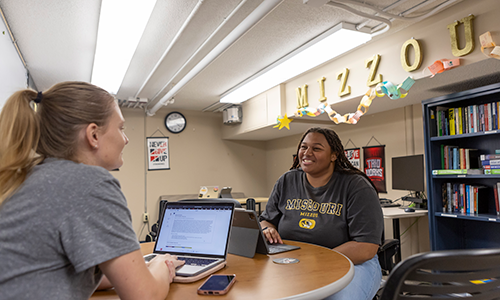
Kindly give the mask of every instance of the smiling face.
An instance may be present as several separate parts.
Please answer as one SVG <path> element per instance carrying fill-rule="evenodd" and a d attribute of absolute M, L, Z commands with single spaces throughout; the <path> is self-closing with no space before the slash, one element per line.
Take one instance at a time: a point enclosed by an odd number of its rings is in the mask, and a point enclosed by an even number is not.
<path fill-rule="evenodd" d="M 125 121 L 121 112 L 116 102 L 114 102 L 113 112 L 106 126 L 100 128 L 101 133 L 97 153 L 98 160 L 97 164 L 102 167 L 108 170 L 113 170 L 122 166 L 123 164 L 122 152 L 125 146 L 129 141 L 124 132 L 124 125 Z"/>
<path fill-rule="evenodd" d="M 323 134 L 315 132 L 309 132 L 304 138 L 300 146 L 298 153 L 299 162 L 302 169 L 307 175 L 317 177 L 325 175 L 331 175 L 334 170 L 335 162 L 337 155 L 332 152 L 331 148 Z"/>

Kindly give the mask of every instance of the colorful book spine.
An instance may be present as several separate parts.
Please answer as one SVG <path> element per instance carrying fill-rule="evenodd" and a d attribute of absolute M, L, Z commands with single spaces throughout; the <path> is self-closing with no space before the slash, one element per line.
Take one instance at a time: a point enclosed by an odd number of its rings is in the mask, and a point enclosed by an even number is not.
<path fill-rule="evenodd" d="M 463 129 L 462 108 L 463 107 L 458 107 L 460 108 L 456 108 L 456 116 L 458 123 L 458 134 L 462 134 L 464 133 Z"/>
<path fill-rule="evenodd" d="M 498 129 L 497 114 L 497 107 L 496 103 L 491 103 L 490 105 L 492 113 L 492 130 L 496 130 Z"/>
<path fill-rule="evenodd" d="M 483 170 L 481 169 L 456 169 L 458 170 L 450 169 L 435 169 L 437 170 L 432 170 L 432 174 L 435 175 L 478 175 L 483 174 Z"/>
<path fill-rule="evenodd" d="M 479 132 L 478 128 L 477 109 L 477 105 L 473 105 L 473 131 L 471 132 Z"/>
<path fill-rule="evenodd" d="M 459 165 L 459 169 L 466 169 L 465 154 L 465 150 L 464 148 L 460 148 L 459 151 L 459 160 L 460 158 Z"/>
<path fill-rule="evenodd" d="M 478 109 L 479 115 L 478 119 L 479 125 L 479 132 L 485 131 L 484 126 L 484 106 L 482 105 L 478 105 Z"/>
<path fill-rule="evenodd" d="M 452 185 L 451 183 L 447 183 L 447 199 L 448 203 L 447 210 L 448 213 L 452 213 L 453 209 L 452 192 Z"/>
<path fill-rule="evenodd" d="M 469 119 L 468 126 L 468 131 L 469 133 L 473 133 L 474 132 L 473 119 L 474 121 L 473 114 L 473 107 L 471 104 L 468 108 L 468 121 Z"/>
<path fill-rule="evenodd" d="M 500 166 L 500 159 L 494 159 L 492 160 L 481 160 L 481 164 L 484 166 L 489 165 L 493 166 L 497 165 Z"/>
<path fill-rule="evenodd" d="M 484 173 L 484 174 L 489 175 L 500 175 L 500 169 L 483 169 Z"/>
<path fill-rule="evenodd" d="M 500 154 L 481 154 L 480 156 L 480 160 L 489 160 L 500 159 Z"/>
<path fill-rule="evenodd" d="M 443 136 L 442 126 L 441 117 L 441 113 L 442 112 L 438 111 L 436 113 L 436 118 L 437 134 L 439 136 Z M 432 110 L 431 111 L 432 113 Z"/>
<path fill-rule="evenodd" d="M 482 165 L 483 169 L 492 169 L 490 170 L 496 169 L 500 169 L 500 165 L 491 165 L 487 164 L 489 165 Z"/>
<path fill-rule="evenodd" d="M 451 107 L 448 111 L 449 133 L 449 135 L 455 135 L 455 124 L 454 109 L 452 108 Z"/>

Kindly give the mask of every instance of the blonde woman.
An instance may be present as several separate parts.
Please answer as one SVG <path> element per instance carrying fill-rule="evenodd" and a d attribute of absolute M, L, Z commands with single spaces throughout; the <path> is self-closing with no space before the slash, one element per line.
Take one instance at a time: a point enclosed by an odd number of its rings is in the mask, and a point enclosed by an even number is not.
<path fill-rule="evenodd" d="M 121 299 L 165 299 L 177 267 L 183 263 L 171 256 L 158 256 L 147 267 L 143 259 L 137 239 L 131 224 L 131 216 L 119 183 L 108 171 L 118 168 L 123 164 L 122 150 L 129 141 L 124 132 L 124 119 L 114 97 L 103 89 L 85 82 L 64 82 L 55 85 L 42 93 L 27 89 L 14 93 L 7 101 L 0 116 L 0 299 L 88 299 L 96 289 L 114 287 Z"/>

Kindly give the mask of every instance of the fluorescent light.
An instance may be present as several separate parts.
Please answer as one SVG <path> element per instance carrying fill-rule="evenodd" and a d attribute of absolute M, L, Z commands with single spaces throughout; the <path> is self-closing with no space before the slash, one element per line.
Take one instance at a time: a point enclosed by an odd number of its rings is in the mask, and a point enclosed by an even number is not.
<path fill-rule="evenodd" d="M 94 62 L 91 82 L 96 85 L 102 87 L 111 93 L 116 94 L 119 89 L 132 58 L 156 3 L 156 0 L 103 0 L 101 6 L 101 12 L 99 22 L 96 51 Z"/>
<path fill-rule="evenodd" d="M 344 23 L 340 23 L 317 38 L 286 56 L 222 96 L 219 102 L 232 103 L 240 103 L 249 99 L 277 85 L 305 72 L 342 54 L 354 48 L 371 40 L 371 34 L 354 30 L 354 25 Z"/>

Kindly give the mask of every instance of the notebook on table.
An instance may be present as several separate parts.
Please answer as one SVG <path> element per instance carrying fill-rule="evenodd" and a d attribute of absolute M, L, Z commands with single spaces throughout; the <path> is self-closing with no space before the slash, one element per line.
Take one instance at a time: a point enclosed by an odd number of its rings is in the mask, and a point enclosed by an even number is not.
<path fill-rule="evenodd" d="M 255 253 L 268 254 L 274 254 L 299 249 L 301 247 L 284 244 L 269 244 L 266 239 L 263 233 L 255 211 L 236 208 L 234 213 L 232 229 L 231 232 L 228 252 L 232 254 L 253 258 Z"/>
<path fill-rule="evenodd" d="M 167 254 L 176 255 L 179 260 L 184 260 L 185 264 L 176 271 L 176 276 L 195 276 L 217 266 L 226 261 L 230 232 L 234 209 L 234 203 L 229 202 L 219 203 L 205 203 L 201 202 L 170 202 L 166 203 L 163 215 L 153 253 L 145 256 L 145 260 L 148 261 L 158 254 Z"/>

